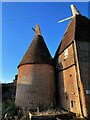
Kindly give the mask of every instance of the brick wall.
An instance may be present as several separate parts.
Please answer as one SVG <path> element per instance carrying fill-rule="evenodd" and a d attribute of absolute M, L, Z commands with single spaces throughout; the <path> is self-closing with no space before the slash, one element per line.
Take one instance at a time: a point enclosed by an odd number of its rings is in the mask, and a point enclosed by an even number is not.
<path fill-rule="evenodd" d="M 46 64 L 26 64 L 28 65 L 23 65 L 19 67 L 18 72 L 17 90 L 16 93 L 16 99 L 15 101 L 16 105 L 23 107 L 27 107 L 31 109 L 36 109 L 38 107 L 53 107 L 55 100 L 54 101 L 55 95 L 55 86 L 54 81 L 55 83 L 54 74 L 54 70 L 53 66 Z"/>
<path fill-rule="evenodd" d="M 57 59 L 59 59 L 57 60 L 58 64 L 57 62 L 58 68 L 57 67 L 58 75 L 58 83 L 59 103 L 61 107 L 72 112 L 79 114 L 81 114 L 80 102 L 79 99 L 78 86 L 77 79 L 76 66 L 76 62 L 74 56 L 75 53 L 74 52 L 73 46 L 74 44 L 73 42 L 69 47 L 64 50 L 68 49 L 67 50 L 67 57 L 65 57 L 65 51 L 60 54 Z M 58 60 L 60 59 L 60 63 Z"/>

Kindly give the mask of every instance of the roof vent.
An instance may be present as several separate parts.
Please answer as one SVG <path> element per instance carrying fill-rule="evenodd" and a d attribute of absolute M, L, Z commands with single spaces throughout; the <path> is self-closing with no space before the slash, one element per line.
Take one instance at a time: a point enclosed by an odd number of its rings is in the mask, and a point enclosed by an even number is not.
<path fill-rule="evenodd" d="M 34 31 L 36 36 L 41 35 L 42 37 L 41 33 L 40 28 L 38 24 L 36 24 L 36 31 L 32 26 L 32 28 Z"/>
<path fill-rule="evenodd" d="M 73 16 L 81 14 L 80 13 L 77 9 L 73 4 L 72 4 L 70 5 L 72 12 Z"/>

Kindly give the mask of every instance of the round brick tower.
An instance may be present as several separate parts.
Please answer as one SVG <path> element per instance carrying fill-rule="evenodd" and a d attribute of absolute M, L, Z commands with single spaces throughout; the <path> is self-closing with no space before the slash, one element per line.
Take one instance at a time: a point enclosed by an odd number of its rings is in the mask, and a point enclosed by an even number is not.
<path fill-rule="evenodd" d="M 36 34 L 31 44 L 23 58 L 20 63 L 18 67 L 18 78 L 17 82 L 16 97 L 15 101 L 16 105 L 23 108 L 27 108 L 32 110 L 33 109 L 37 109 L 37 107 L 41 108 L 45 108 L 52 107 L 54 105 L 55 101 L 55 92 L 54 69 L 51 56 L 48 49 L 40 32 L 40 29 L 38 25 L 36 25 L 36 31 L 35 29 Z"/>

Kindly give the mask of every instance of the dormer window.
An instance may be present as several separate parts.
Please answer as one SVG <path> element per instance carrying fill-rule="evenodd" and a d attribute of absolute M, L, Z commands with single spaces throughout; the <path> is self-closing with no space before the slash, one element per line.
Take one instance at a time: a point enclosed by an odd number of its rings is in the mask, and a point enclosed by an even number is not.
<path fill-rule="evenodd" d="M 68 57 L 68 48 L 64 50 L 64 59 L 67 59 Z"/>

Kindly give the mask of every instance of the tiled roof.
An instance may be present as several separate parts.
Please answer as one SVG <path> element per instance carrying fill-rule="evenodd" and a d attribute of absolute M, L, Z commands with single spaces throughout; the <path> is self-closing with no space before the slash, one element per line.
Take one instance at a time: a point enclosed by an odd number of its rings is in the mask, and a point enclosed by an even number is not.
<path fill-rule="evenodd" d="M 80 15 L 75 15 L 70 22 L 66 30 L 64 35 L 58 48 L 56 52 L 55 57 L 62 53 L 65 48 L 74 40 L 79 41 L 83 41 L 88 42 L 86 41 L 90 42 L 90 20 L 84 16 Z"/>
<path fill-rule="evenodd" d="M 25 64 L 52 64 L 52 58 L 46 45 L 42 36 L 40 35 L 35 35 L 35 36 L 31 44 L 26 53 L 22 59 L 19 65 L 18 66 L 18 67 Z"/>

